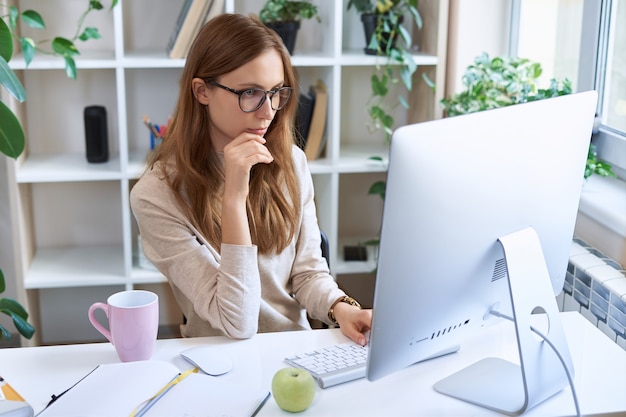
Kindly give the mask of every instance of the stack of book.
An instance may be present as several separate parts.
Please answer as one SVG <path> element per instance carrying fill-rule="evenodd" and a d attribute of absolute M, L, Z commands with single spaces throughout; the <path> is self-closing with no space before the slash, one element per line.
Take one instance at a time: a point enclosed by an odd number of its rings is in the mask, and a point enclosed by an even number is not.
<path fill-rule="evenodd" d="M 169 40 L 166 51 L 170 59 L 181 59 L 186 58 L 192 44 L 203 25 L 215 16 L 223 12 L 224 4 L 224 0 L 184 0 L 184 2 Z"/>
<path fill-rule="evenodd" d="M 300 94 L 298 100 L 298 107 L 296 115 L 296 138 L 298 146 L 303 149 L 308 160 L 314 160 L 320 157 L 324 149 L 326 138 L 326 127 L 328 100 L 328 95 L 326 85 L 319 79 L 316 84 L 310 87 L 309 91 Z"/>

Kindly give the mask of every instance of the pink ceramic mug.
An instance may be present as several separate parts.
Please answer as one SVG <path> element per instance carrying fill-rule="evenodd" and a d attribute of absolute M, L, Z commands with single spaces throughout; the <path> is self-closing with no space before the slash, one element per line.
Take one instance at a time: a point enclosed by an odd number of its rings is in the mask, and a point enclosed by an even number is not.
<path fill-rule="evenodd" d="M 130 290 L 116 293 L 107 298 L 107 303 L 97 302 L 91 305 L 88 312 L 88 316 L 92 325 L 113 344 L 121 361 L 126 362 L 131 361 L 146 360 L 151 357 L 157 337 L 159 317 L 158 296 L 154 293 L 142 290 Z M 108 320 L 108 330 L 95 317 L 96 309 L 102 309 L 105 313 Z"/>

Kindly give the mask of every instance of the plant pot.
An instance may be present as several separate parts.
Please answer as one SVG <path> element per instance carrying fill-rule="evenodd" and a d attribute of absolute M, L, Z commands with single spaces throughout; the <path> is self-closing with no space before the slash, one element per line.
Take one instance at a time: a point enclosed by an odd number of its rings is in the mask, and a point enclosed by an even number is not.
<path fill-rule="evenodd" d="M 289 22 L 281 22 L 267 23 L 266 26 L 274 30 L 280 36 L 290 55 L 293 55 L 293 52 L 295 45 L 298 31 L 300 27 L 300 21 L 291 21 Z"/>
<path fill-rule="evenodd" d="M 384 15 L 367 13 L 361 15 L 361 20 L 363 24 L 364 31 L 365 37 L 365 45 L 364 52 L 369 55 L 386 55 L 385 51 L 386 51 L 389 40 L 388 36 L 384 37 L 379 40 L 380 52 L 373 48 L 368 47 L 373 36 L 374 36 L 377 24 L 379 20 L 384 17 Z M 392 44 L 396 42 L 397 38 L 397 32 L 391 40 Z M 399 22 L 401 23 L 404 18 L 400 17 Z"/>

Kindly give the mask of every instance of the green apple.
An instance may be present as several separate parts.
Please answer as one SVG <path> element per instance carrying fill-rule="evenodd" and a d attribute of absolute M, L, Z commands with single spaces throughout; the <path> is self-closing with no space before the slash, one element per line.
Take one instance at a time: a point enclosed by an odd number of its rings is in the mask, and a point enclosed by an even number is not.
<path fill-rule="evenodd" d="M 316 390 L 316 384 L 314 379 L 308 371 L 297 368 L 289 367 L 278 370 L 273 377 L 272 382 L 272 393 L 276 402 L 281 409 L 291 412 L 300 412 L 306 410 L 310 405 L 314 398 Z"/>

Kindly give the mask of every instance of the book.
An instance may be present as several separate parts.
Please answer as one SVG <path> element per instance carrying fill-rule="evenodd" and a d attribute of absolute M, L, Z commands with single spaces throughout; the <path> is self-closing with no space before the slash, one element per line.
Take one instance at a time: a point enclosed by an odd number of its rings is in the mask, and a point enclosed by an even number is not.
<path fill-rule="evenodd" d="M 195 39 L 202 28 L 206 23 L 214 17 L 222 13 L 224 6 L 224 0 L 209 0 L 208 4 L 206 8 L 205 14 L 203 18 L 198 21 L 198 26 L 195 30 L 190 42 L 187 43 L 187 46 L 183 54 L 183 58 L 187 56 Z"/>
<path fill-rule="evenodd" d="M 140 417 L 167 416 L 172 417 L 190 415 L 194 416 L 205 415 L 208 409 L 215 415 L 235 415 L 240 416 L 251 415 L 267 397 L 269 390 L 253 387 L 238 379 L 215 377 L 199 372 L 197 368 L 191 368 L 181 373 L 177 367 L 168 362 L 157 360 L 142 361 L 113 363 L 100 365 L 49 404 L 38 416 L 45 417 L 133 416 Z"/>
<path fill-rule="evenodd" d="M 295 136 L 296 144 L 303 150 L 305 149 L 310 127 L 313 111 L 315 100 L 314 92 L 304 92 L 299 94 L 298 103 L 295 120 Z"/>
<path fill-rule="evenodd" d="M 194 0 L 184 0 L 183 6 L 179 14 L 167 44 L 166 50 L 169 56 L 171 50 L 173 50 L 175 44 L 184 22 L 189 12 L 191 6 Z"/>
<path fill-rule="evenodd" d="M 213 0 L 208 12 L 204 21 L 205 24 L 214 17 L 224 12 L 224 0 Z"/>
<path fill-rule="evenodd" d="M 328 101 L 328 95 L 326 85 L 319 79 L 316 84 L 310 88 L 315 97 L 315 102 L 307 139 L 306 138 L 305 153 L 308 160 L 314 160 L 320 157 L 323 150 L 323 146 L 325 142 L 327 113 Z"/>
<path fill-rule="evenodd" d="M 34 415 L 34 411 L 30 404 L 22 397 L 17 392 L 4 378 L 0 376 L 0 417 L 31 417 Z"/>
<path fill-rule="evenodd" d="M 185 0 L 168 43 L 167 50 L 169 58 L 174 59 L 180 59 L 185 58 L 196 36 L 205 20 L 211 4 L 211 0 Z"/>

